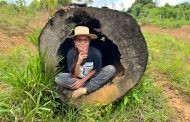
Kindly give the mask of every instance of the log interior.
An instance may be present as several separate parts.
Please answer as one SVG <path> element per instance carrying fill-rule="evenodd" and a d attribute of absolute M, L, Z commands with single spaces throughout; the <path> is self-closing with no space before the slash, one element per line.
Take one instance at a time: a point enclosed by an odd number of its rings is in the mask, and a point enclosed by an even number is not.
<path fill-rule="evenodd" d="M 116 75 L 124 75 L 124 68 L 121 63 L 120 60 L 121 55 L 118 49 L 118 46 L 111 41 L 106 35 L 101 32 L 101 25 L 100 21 L 96 19 L 89 16 L 86 12 L 82 11 L 75 11 L 72 16 L 67 19 L 67 24 L 73 24 L 76 26 L 81 25 L 88 26 L 90 29 L 90 33 L 93 33 L 97 35 L 99 37 L 95 40 L 91 40 L 91 41 L 90 45 L 100 50 L 102 54 L 102 64 L 103 66 L 110 65 L 114 65 L 116 69 Z M 59 62 L 59 67 L 63 67 L 62 71 L 64 72 L 68 72 L 67 67 L 67 61 L 66 56 L 70 48 L 74 47 L 73 39 L 67 38 L 66 39 L 63 37 L 64 40 L 61 40 L 61 42 L 63 42 L 60 46 L 57 53 L 60 56 L 65 58 L 63 60 Z M 74 27 L 70 35 L 74 34 Z"/>
<path fill-rule="evenodd" d="M 95 47 L 101 51 L 102 55 L 102 64 L 103 66 L 110 65 L 114 65 L 116 69 L 116 75 L 123 75 L 124 73 L 124 69 L 120 61 L 121 54 L 120 53 L 116 44 L 115 44 L 110 40 L 107 38 L 103 40 L 98 39 L 102 37 L 102 35 L 98 34 L 97 34 L 99 38 L 95 40 L 92 40 L 90 44 L 91 46 Z M 60 67 L 62 67 L 62 71 L 64 72 L 68 72 L 67 63 L 67 59 L 66 57 L 69 50 L 71 48 L 74 46 L 73 40 L 69 38 L 66 38 L 60 46 L 58 51 L 58 55 L 62 57 L 64 57 L 63 60 L 60 61 L 58 65 Z M 103 38 L 105 38 L 104 36 Z"/>

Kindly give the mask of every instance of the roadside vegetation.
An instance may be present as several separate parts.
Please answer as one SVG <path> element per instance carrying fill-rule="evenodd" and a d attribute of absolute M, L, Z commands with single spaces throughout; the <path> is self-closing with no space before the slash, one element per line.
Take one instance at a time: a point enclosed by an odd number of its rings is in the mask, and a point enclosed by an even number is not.
<path fill-rule="evenodd" d="M 54 84 L 54 76 L 50 75 L 50 71 L 44 72 L 42 70 L 43 60 L 43 56 L 40 56 L 37 51 L 32 51 L 23 47 L 17 48 L 9 54 L 3 55 L 0 56 L 0 79 L 2 83 L 7 85 L 9 91 L 1 91 L 0 104 L 0 119 L 3 121 L 12 121 L 14 120 L 19 121 L 24 120 L 41 121 L 39 120 L 48 121 L 97 121 L 133 121 L 131 120 L 140 121 L 172 121 L 174 114 L 167 105 L 167 99 L 163 95 L 162 88 L 155 86 L 155 81 L 160 79 L 155 75 L 158 71 L 162 75 L 166 75 L 169 81 L 172 85 L 188 95 L 189 93 L 189 86 L 188 77 L 189 70 L 180 66 L 184 65 L 184 67 L 189 66 L 186 62 L 189 58 L 189 48 L 186 44 L 180 43 L 170 36 L 145 33 L 144 34 L 147 41 L 150 55 L 147 70 L 142 78 L 140 83 L 132 90 L 119 102 L 105 106 L 98 104 L 95 106 L 83 106 L 79 109 L 73 108 L 75 107 L 67 103 L 61 103 L 57 101 L 59 97 L 55 91 Z M 29 39 L 33 44 L 37 44 L 35 40 L 40 31 L 39 30 L 31 34 Z M 169 51 L 172 47 L 173 51 Z M 180 55 L 180 57 L 176 57 L 176 55 Z"/>
<path fill-rule="evenodd" d="M 168 81 L 169 85 L 170 84 L 177 89 L 185 94 L 190 98 L 190 74 L 189 76 L 190 70 L 190 66 L 189 62 L 190 58 L 190 45 L 187 43 L 182 43 L 181 41 L 174 38 L 170 36 L 166 35 L 151 33 L 144 33 L 146 40 L 147 38 L 147 43 L 149 48 L 149 52 L 153 55 L 150 55 L 149 59 L 150 65 L 154 70 L 157 70 L 157 72 L 155 72 L 155 74 L 164 75 L 167 77 Z M 152 75 L 154 75 L 154 72 L 152 72 Z"/>
<path fill-rule="evenodd" d="M 151 23 L 155 24 L 164 28 L 177 28 L 182 26 L 183 25 L 189 25 L 190 23 L 190 3 L 188 2 L 182 3 L 175 6 L 171 6 L 168 4 L 163 5 L 165 6 L 159 7 L 157 2 L 152 0 L 136 0 L 134 4 L 132 6 L 127 12 L 137 19 L 142 25 L 148 24 Z"/>
<path fill-rule="evenodd" d="M 131 120 L 140 121 L 157 121 L 161 120 L 164 121 L 168 121 L 172 119 L 172 113 L 170 113 L 170 110 L 166 103 L 167 100 L 165 98 L 162 94 L 162 90 L 158 87 L 153 84 L 154 80 L 150 73 L 148 73 L 149 67 L 147 70 L 140 83 L 132 90 L 120 101 L 114 104 L 111 104 L 107 106 L 101 106 L 99 103 L 95 106 L 83 106 L 79 109 L 73 108 L 75 107 L 71 105 L 66 103 L 61 103 L 57 101 L 59 97 L 55 91 L 54 84 L 54 76 L 51 75 L 50 72 L 42 72 L 43 57 L 39 56 L 37 52 L 32 52 L 27 49 L 21 47 L 16 49 L 8 55 L 4 55 L 0 56 L 0 67 L 1 65 L 0 74 L 0 81 L 8 87 L 6 91 L 0 89 L 0 120 L 3 121 L 55 121 L 117 121 L 133 121 Z"/>
<path fill-rule="evenodd" d="M 75 108 L 71 103 L 60 103 L 58 94 L 55 91 L 54 80 L 54 76 L 50 73 L 50 69 L 44 72 L 42 68 L 45 56 L 39 55 L 38 50 L 38 37 L 42 29 L 40 27 L 34 28 L 27 22 L 31 21 L 42 12 L 42 13 L 46 12 L 42 7 L 37 11 L 25 6 L 22 4 L 16 5 L 12 4 L 8 4 L 5 2 L 0 2 L 0 27 L 5 30 L 9 30 L 14 28 L 19 32 L 18 35 L 24 32 L 29 28 L 32 32 L 25 38 L 36 47 L 36 49 L 32 49 L 22 46 L 17 47 L 8 54 L 0 54 L 0 86 L 4 86 L 0 91 L 0 121 L 56 121 L 60 122 L 64 121 L 68 122 L 79 121 L 89 122 L 100 121 L 121 122 L 141 121 L 173 121 L 175 114 L 167 104 L 167 99 L 163 93 L 162 87 L 155 85 L 155 81 L 162 79 L 162 76 L 166 77 L 169 84 L 175 89 L 177 89 L 183 94 L 190 97 L 190 73 L 190 66 L 189 62 L 190 58 L 190 46 L 187 44 L 168 35 L 153 33 L 144 33 L 145 38 L 148 46 L 149 58 L 147 69 L 141 80 L 136 87 L 135 87 L 125 96 L 118 102 L 104 106 L 97 103 L 95 106 L 88 106 L 84 105 L 79 109 Z M 141 21 L 142 17 L 136 17 Z M 34 4 L 35 0 L 34 1 L 33 5 L 36 6 L 40 4 Z M 155 10 L 160 8 L 151 8 Z"/>

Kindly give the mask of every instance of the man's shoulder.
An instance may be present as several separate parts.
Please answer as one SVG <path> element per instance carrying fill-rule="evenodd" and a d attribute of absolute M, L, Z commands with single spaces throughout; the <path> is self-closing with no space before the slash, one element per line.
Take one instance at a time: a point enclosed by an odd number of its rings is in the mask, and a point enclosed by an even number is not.
<path fill-rule="evenodd" d="M 69 57 L 71 55 L 74 50 L 74 47 L 73 47 L 71 48 L 70 48 L 67 54 Z"/>
<path fill-rule="evenodd" d="M 91 54 L 95 54 L 96 55 L 101 56 L 101 54 L 100 50 L 94 47 L 90 46 L 90 48 Z"/>

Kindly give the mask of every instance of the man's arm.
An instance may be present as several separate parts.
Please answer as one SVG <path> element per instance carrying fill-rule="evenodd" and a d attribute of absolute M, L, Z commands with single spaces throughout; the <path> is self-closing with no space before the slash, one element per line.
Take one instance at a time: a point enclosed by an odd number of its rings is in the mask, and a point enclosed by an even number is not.
<path fill-rule="evenodd" d="M 93 76 L 96 72 L 95 68 L 94 70 L 90 71 L 85 77 L 81 79 L 77 79 L 77 83 L 76 81 L 71 87 L 73 89 L 78 89 L 82 84 Z"/>
<path fill-rule="evenodd" d="M 82 51 L 84 52 L 80 52 L 78 56 L 78 60 L 75 67 L 74 72 L 73 74 L 77 76 L 81 75 L 80 74 L 80 66 L 84 59 L 87 58 L 87 54 L 86 51 Z"/>
<path fill-rule="evenodd" d="M 93 76 L 96 72 L 95 68 L 94 70 L 91 71 L 83 78 L 82 79 L 84 82 L 91 78 L 92 76 L 93 78 Z"/>
<path fill-rule="evenodd" d="M 67 63 L 68 69 L 71 74 L 73 74 L 75 66 L 75 62 L 73 62 L 74 52 L 74 48 L 70 49 L 67 55 Z"/>
<path fill-rule="evenodd" d="M 74 70 L 74 74 L 75 76 L 79 76 L 80 72 L 80 63 L 78 61 L 77 63 Z"/>

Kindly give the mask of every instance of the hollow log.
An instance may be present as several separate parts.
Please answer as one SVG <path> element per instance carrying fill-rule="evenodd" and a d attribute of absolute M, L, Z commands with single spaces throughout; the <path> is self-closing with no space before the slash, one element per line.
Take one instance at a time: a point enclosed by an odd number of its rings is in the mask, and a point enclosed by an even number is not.
<path fill-rule="evenodd" d="M 148 55 L 147 46 L 143 35 L 138 24 L 134 18 L 126 13 L 106 8 L 99 8 L 79 6 L 71 7 L 66 10 L 58 10 L 55 14 L 53 18 L 49 20 L 39 37 L 39 50 L 41 54 L 46 54 L 46 64 L 52 68 L 52 72 L 56 72 L 59 68 L 64 72 L 68 72 L 67 67 L 67 63 L 66 56 L 69 49 L 73 47 L 73 40 L 67 37 L 73 34 L 74 28 L 78 25 L 84 25 L 89 27 L 91 33 L 98 35 L 98 39 L 91 41 L 91 45 L 97 48 L 101 51 L 103 59 L 103 66 L 110 64 L 116 66 L 116 74 L 109 82 L 99 89 L 92 93 L 87 95 L 85 95 L 74 101 L 81 101 L 90 104 L 100 103 L 105 104 L 111 103 L 118 100 L 123 96 L 132 88 L 139 82 L 144 72 L 145 72 L 148 59 Z M 59 90 L 60 97 L 63 98 L 62 94 Z M 57 60 L 61 57 L 65 58 L 62 60 Z"/>

